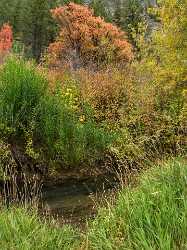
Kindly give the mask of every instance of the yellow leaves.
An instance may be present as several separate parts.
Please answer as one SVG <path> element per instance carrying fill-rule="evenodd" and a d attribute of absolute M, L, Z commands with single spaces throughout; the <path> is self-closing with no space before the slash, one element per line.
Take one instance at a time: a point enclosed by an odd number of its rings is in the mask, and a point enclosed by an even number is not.
<path fill-rule="evenodd" d="M 68 108 L 70 108 L 75 111 L 79 109 L 79 99 L 78 94 L 76 89 L 72 87 L 66 87 L 68 88 L 64 88 L 62 92 L 62 97 L 64 100 Z"/>

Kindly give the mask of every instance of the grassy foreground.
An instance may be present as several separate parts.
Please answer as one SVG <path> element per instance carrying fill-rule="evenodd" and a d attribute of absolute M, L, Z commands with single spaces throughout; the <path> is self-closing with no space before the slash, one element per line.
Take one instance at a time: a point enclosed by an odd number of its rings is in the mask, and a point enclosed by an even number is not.
<path fill-rule="evenodd" d="M 175 160 L 146 172 L 140 179 L 139 185 L 135 188 L 130 187 L 120 192 L 114 207 L 110 205 L 106 208 L 100 210 L 96 219 L 88 225 L 87 231 L 83 234 L 77 232 L 69 227 L 58 228 L 52 225 L 48 225 L 40 221 L 35 213 L 29 213 L 22 209 L 13 209 L 0 211 L 0 249 L 13 249 L 17 250 L 40 249 L 98 249 L 108 250 L 119 249 L 159 249 L 163 250 L 176 249 L 187 249 L 187 164 L 183 162 Z"/>

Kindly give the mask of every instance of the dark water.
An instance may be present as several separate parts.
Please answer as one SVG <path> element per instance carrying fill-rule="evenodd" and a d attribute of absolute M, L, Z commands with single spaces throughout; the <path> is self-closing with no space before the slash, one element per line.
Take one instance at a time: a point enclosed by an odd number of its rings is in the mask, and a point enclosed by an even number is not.
<path fill-rule="evenodd" d="M 50 215 L 54 217 L 58 218 L 59 221 L 67 223 L 76 224 L 81 224 L 85 222 L 89 218 L 94 218 L 97 210 L 98 204 L 102 203 L 104 199 L 105 195 L 110 193 L 116 185 L 116 183 L 112 177 L 101 177 L 96 180 L 92 179 L 84 180 L 85 181 L 70 180 L 65 183 L 56 185 L 48 186 L 44 186 L 42 194 L 43 206 L 44 210 Z"/>

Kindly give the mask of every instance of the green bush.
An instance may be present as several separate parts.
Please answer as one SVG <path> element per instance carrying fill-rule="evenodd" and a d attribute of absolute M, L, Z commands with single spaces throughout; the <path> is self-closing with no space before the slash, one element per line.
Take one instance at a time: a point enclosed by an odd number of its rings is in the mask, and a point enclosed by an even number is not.
<path fill-rule="evenodd" d="M 79 100 L 76 108 L 76 104 L 73 102 L 74 97 L 71 98 L 71 101 L 63 97 L 67 97 L 67 89 L 62 89 L 57 87 L 53 95 L 47 95 L 44 97 L 38 110 L 38 125 L 37 129 L 39 138 L 44 142 L 53 158 L 63 161 L 65 165 L 70 166 L 77 166 L 81 164 L 89 164 L 103 156 L 104 152 L 113 140 L 114 139 L 114 135 L 107 133 L 105 130 L 95 123 L 89 110 L 85 102 Z M 77 97 L 74 98 L 77 100 Z"/>
<path fill-rule="evenodd" d="M 0 72 L 0 135 L 6 142 L 15 144 L 21 141 L 25 151 L 28 155 L 35 159 L 41 157 L 47 160 L 55 160 L 59 161 L 66 166 L 76 166 L 91 163 L 102 156 L 104 152 L 110 144 L 113 139 L 111 135 L 94 122 L 90 109 L 78 95 L 78 86 L 72 87 L 71 81 L 65 89 L 57 84 L 52 91 L 44 74 L 38 71 L 34 64 L 19 60 L 13 57 L 7 60 Z"/>

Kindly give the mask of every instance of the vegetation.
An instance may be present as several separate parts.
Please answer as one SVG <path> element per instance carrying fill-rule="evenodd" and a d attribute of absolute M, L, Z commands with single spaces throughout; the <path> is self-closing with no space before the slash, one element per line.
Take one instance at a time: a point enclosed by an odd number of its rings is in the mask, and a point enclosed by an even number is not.
<path fill-rule="evenodd" d="M 119 25 L 127 32 L 132 41 L 131 31 L 135 28 L 137 32 L 138 22 L 141 22 L 149 16 L 145 7 L 144 9 L 138 0 L 111 0 L 73 0 L 52 0 L 54 1 L 46 0 L 31 0 L 1 0 L 0 7 L 0 27 L 5 23 L 9 23 L 13 27 L 14 39 L 14 44 L 15 50 L 20 50 L 28 57 L 35 58 L 38 62 L 45 51 L 47 46 L 54 41 L 58 28 L 56 27 L 51 15 L 50 10 L 60 6 L 65 5 L 71 2 L 87 5 L 93 9 L 96 16 L 101 16 L 107 21 Z M 145 1 L 145 6 L 146 4 L 148 1 Z"/>
<path fill-rule="evenodd" d="M 103 163 L 108 156 L 112 160 L 111 165 L 121 162 L 123 166 L 140 168 L 143 164 L 162 156 L 168 156 L 186 153 L 186 99 L 186 62 L 185 58 L 186 46 L 186 1 L 178 2 L 174 0 L 160 3 L 160 7 L 152 10 L 160 21 L 160 28 L 145 39 L 145 34 L 133 34 L 140 51 L 133 51 L 132 45 L 128 42 L 124 32 L 116 26 L 106 22 L 100 17 L 95 17 L 88 7 L 73 3 L 53 9 L 52 14 L 60 26 L 60 32 L 55 42 L 50 44 L 41 64 L 37 65 L 18 56 L 10 56 L 2 65 L 0 71 L 0 126 L 1 140 L 10 146 L 12 153 L 18 150 L 34 165 L 43 164 L 55 168 L 56 163 L 61 168 L 91 166 Z M 1 33 L 2 52 L 7 55 L 11 52 L 12 40 L 12 31 L 8 24 L 3 26 Z"/>
<path fill-rule="evenodd" d="M 20 250 L 20 249 L 27 250 L 39 250 L 46 249 L 44 250 L 61 249 L 75 249 L 78 241 L 79 241 L 79 236 L 71 227 L 65 226 L 62 230 L 55 226 L 55 222 L 51 222 L 51 227 L 45 222 L 40 220 L 36 212 L 32 211 L 29 212 L 24 209 L 20 208 L 13 208 L 9 209 L 3 210 L 0 213 L 0 232 L 1 230 L 0 239 L 0 248 L 7 250 L 11 249 Z"/>
<path fill-rule="evenodd" d="M 104 20 L 99 17 L 94 17 L 92 11 L 87 7 L 71 3 L 63 7 L 57 8 L 52 11 L 53 16 L 59 23 L 61 28 L 59 37 L 58 37 L 56 42 L 50 45 L 49 50 L 49 59 L 51 63 L 57 63 L 54 65 L 60 66 L 60 62 L 64 67 L 64 63 L 69 63 L 72 68 L 75 69 L 82 67 L 88 67 L 90 63 L 95 64 L 101 68 L 102 64 L 106 65 L 110 63 L 119 62 L 121 63 L 130 61 L 133 56 L 132 51 L 132 47 L 124 38 L 124 33 L 114 25 L 104 22 Z"/>
<path fill-rule="evenodd" d="M 91 225 L 88 231 L 88 238 L 90 241 L 90 249 L 169 249 L 185 249 L 187 244 L 186 237 L 187 233 L 186 220 L 187 207 L 186 196 L 186 183 L 187 165 L 178 161 L 172 161 L 153 170 L 149 171 L 142 175 L 139 185 L 135 188 L 126 189 L 121 192 L 113 209 L 110 207 L 101 211 L 97 218 Z"/>
<path fill-rule="evenodd" d="M 84 102 L 79 103 L 79 98 L 78 91 L 74 82 L 67 87 L 59 88 L 58 85 L 54 86 L 53 93 L 49 87 L 49 84 L 44 74 L 37 71 L 33 63 L 27 63 L 23 60 L 18 60 L 10 57 L 4 65 L 0 73 L 0 113 L 1 135 L 5 142 L 13 146 L 16 140 L 17 144 L 21 143 L 26 154 L 32 158 L 40 160 L 48 154 L 51 160 L 56 160 L 61 161 L 64 166 L 77 166 L 82 163 L 86 164 L 98 158 L 112 141 L 112 135 L 108 135 L 103 128 L 95 123 L 91 115 L 89 106 Z"/>
<path fill-rule="evenodd" d="M 0 246 L 4 249 L 45 249 L 112 249 L 169 249 L 185 249 L 187 245 L 186 237 L 187 233 L 186 219 L 187 207 L 186 187 L 187 165 L 184 161 L 174 160 L 156 167 L 152 170 L 147 172 L 142 175 L 137 186 L 126 188 L 120 192 L 115 205 L 108 204 L 107 208 L 100 209 L 99 214 L 93 222 L 90 222 L 86 232 L 82 234 L 69 227 L 65 226 L 61 228 L 55 226 L 54 221 L 49 224 L 41 222 L 35 212 L 28 212 L 19 208 L 12 208 L 8 210 L 2 210 L 0 213 Z"/>
<path fill-rule="evenodd" d="M 4 24 L 1 29 L 0 32 L 0 63 L 3 63 L 3 61 L 8 53 L 9 53 L 11 48 L 12 48 L 13 38 L 12 29 L 9 24 Z"/>
<path fill-rule="evenodd" d="M 7 249 L 166 249 L 187 249 L 186 196 L 186 181 L 187 169 L 185 157 L 187 148 L 187 80 L 186 53 L 187 20 L 186 15 L 187 1 L 167 0 L 159 1 L 159 5 L 151 9 L 141 5 L 139 1 L 129 0 L 121 3 L 116 0 L 114 5 L 95 0 L 86 5 L 84 1 L 43 1 L 11 0 L 11 8 L 7 11 L 9 0 L 0 2 L 0 22 L 1 26 L 0 37 L 0 186 L 6 189 L 0 192 L 7 197 L 6 183 L 12 185 L 17 189 L 24 176 L 34 176 L 39 173 L 40 180 L 44 180 L 56 171 L 59 175 L 66 171 L 77 171 L 89 176 L 91 170 L 102 169 L 111 171 L 118 170 L 127 178 L 134 173 L 154 165 L 162 160 L 180 156 L 182 161 L 171 160 L 166 164 L 153 167 L 140 178 L 140 183 L 134 187 L 127 187 L 118 194 L 115 202 L 106 208 L 100 209 L 97 218 L 89 224 L 85 233 L 80 233 L 69 227 L 60 228 L 53 223 L 49 224 L 39 219 L 35 212 L 17 207 L 1 208 L 0 215 L 0 248 Z M 150 31 L 146 18 L 149 13 L 158 24 Z M 14 200 L 9 193 L 8 200 Z M 92 11 L 87 5 L 93 6 Z"/>

